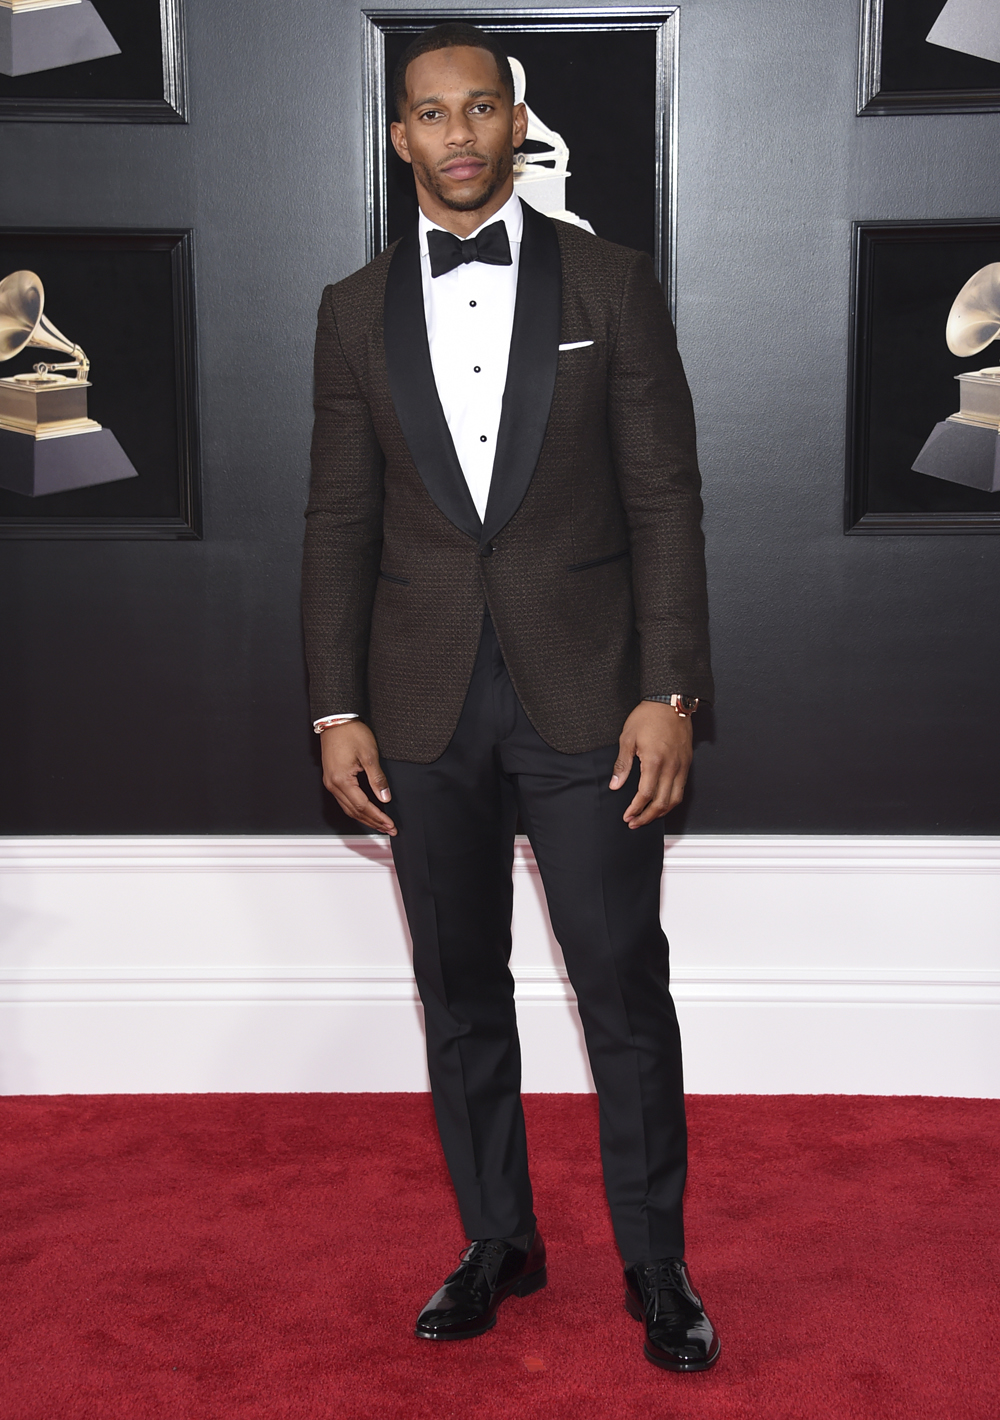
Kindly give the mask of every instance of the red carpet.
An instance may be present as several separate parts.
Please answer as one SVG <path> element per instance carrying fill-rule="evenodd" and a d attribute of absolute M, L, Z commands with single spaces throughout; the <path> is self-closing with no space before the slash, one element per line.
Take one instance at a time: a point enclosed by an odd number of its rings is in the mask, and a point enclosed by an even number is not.
<path fill-rule="evenodd" d="M 997 1198 L 999 1101 L 838 1097 L 692 1097 L 689 1207 L 690 1265 L 723 1337 L 722 1361 L 706 1376 L 661 1373 L 641 1358 L 641 1329 L 622 1309 L 618 1267 L 599 1179 L 594 1099 L 580 1096 L 532 1096 L 526 1102 L 540 1222 L 549 1247 L 550 1287 L 530 1299 L 508 1301 L 493 1332 L 472 1342 L 434 1345 L 411 1337 L 414 1314 L 455 1262 L 462 1239 L 425 1095 L 210 1095 L 1 1099 L 3 1200 L 0 1405 L 2 1420 L 318 1420 L 629 1417 L 752 1420 L 995 1420 L 1000 1414 Z"/>

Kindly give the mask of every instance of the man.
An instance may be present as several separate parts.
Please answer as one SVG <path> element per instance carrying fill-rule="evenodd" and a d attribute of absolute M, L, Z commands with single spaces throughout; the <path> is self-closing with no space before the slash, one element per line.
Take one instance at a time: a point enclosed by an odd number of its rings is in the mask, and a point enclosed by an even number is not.
<path fill-rule="evenodd" d="M 602 1162 L 617 1241 L 624 1259 L 626 1307 L 646 1325 L 645 1356 L 666 1370 L 707 1370 L 720 1346 L 683 1263 L 682 1197 L 687 1157 L 679 1040 L 659 911 L 664 815 L 681 800 L 691 756 L 691 712 L 711 692 L 699 485 L 691 404 L 664 301 L 648 258 L 537 214 L 513 195 L 513 153 L 527 126 L 501 46 L 469 25 L 443 24 L 414 39 L 397 66 L 392 144 L 415 173 L 420 224 L 361 271 L 324 291 L 317 332 L 313 466 L 304 569 L 304 610 L 315 729 L 322 735 L 323 781 L 349 816 L 389 836 L 412 940 L 437 1120 L 470 1248 L 418 1317 L 416 1336 L 443 1341 L 482 1334 L 511 1293 L 524 1297 L 546 1283 L 545 1253 L 533 1213 L 520 1094 L 520 1063 L 510 970 L 513 842 L 518 813 L 532 844 L 579 1007 L 600 1104 Z"/>

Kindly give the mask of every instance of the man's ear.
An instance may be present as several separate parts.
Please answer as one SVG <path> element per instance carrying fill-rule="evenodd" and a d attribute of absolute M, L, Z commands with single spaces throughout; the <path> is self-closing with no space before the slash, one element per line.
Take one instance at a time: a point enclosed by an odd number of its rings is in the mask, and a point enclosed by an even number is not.
<path fill-rule="evenodd" d="M 519 148 L 525 139 L 528 125 L 527 108 L 522 102 L 513 107 L 513 148 Z"/>
<path fill-rule="evenodd" d="M 403 123 L 398 121 L 393 121 L 390 126 L 390 135 L 393 146 L 396 152 L 406 163 L 411 164 L 412 160 L 409 154 L 406 140 L 405 127 Z"/>

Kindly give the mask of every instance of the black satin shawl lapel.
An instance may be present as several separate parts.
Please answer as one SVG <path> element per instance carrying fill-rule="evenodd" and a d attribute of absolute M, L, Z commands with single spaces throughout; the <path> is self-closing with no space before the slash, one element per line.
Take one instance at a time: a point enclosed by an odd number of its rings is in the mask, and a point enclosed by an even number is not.
<path fill-rule="evenodd" d="M 389 386 L 393 404 L 407 444 L 419 474 L 431 498 L 446 517 L 463 532 L 478 540 L 483 528 L 460 464 L 435 385 L 428 342 L 422 288 L 418 234 L 416 226 L 398 244 L 390 263 L 385 289 L 383 332 Z"/>
<path fill-rule="evenodd" d="M 522 201 L 523 227 L 511 345 L 495 459 L 481 540 L 484 545 L 513 517 L 524 498 L 537 463 L 549 418 L 557 370 L 561 315 L 561 258 L 554 223 Z"/>

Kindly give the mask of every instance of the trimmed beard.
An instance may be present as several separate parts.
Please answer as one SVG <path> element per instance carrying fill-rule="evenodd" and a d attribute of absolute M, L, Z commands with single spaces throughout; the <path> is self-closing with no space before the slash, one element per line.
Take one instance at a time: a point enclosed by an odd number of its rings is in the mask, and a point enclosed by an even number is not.
<path fill-rule="evenodd" d="M 445 193 L 439 184 L 436 171 L 423 164 L 414 164 L 415 170 L 419 173 L 421 184 L 433 194 L 438 201 L 451 210 L 458 212 L 476 211 L 487 205 L 513 169 L 512 152 L 500 156 L 495 164 L 491 164 L 487 156 L 481 153 L 471 152 L 467 155 L 487 163 L 484 174 L 488 174 L 490 179 L 481 195 L 469 200 L 456 200 Z"/>

